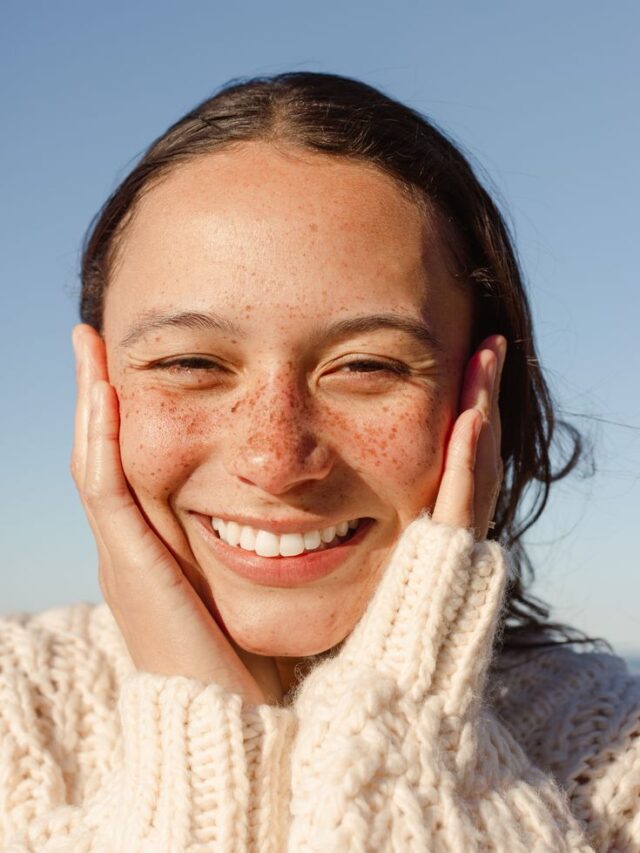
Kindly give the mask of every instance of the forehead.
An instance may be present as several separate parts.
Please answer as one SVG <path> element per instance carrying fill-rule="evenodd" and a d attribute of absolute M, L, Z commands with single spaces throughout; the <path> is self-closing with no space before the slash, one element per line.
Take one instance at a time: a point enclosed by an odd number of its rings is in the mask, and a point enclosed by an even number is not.
<path fill-rule="evenodd" d="M 176 168 L 143 196 L 124 234 L 107 291 L 105 310 L 105 330 L 123 314 L 145 313 L 158 307 L 197 310 L 225 307 L 233 310 L 243 301 L 272 310 L 296 310 L 301 318 L 327 309 L 388 310 L 390 303 L 435 311 L 442 302 L 460 310 L 465 296 L 454 279 L 435 226 L 423 210 L 394 180 L 377 169 L 355 161 L 260 143 L 252 143 L 197 158 Z"/>

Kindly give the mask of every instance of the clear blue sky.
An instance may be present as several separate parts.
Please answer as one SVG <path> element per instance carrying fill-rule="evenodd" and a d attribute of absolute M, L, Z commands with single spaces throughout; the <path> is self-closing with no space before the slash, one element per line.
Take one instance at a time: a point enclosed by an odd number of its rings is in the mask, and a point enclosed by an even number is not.
<path fill-rule="evenodd" d="M 0 576 L 0 611 L 35 610 L 76 600 L 99 600 L 93 544 L 68 473 L 74 393 L 69 331 L 76 318 L 78 252 L 87 223 L 144 147 L 185 111 L 230 78 L 295 69 L 330 71 L 359 77 L 431 116 L 463 144 L 500 195 L 513 223 L 530 290 L 543 364 L 561 405 L 594 440 L 599 471 L 594 478 L 566 481 L 550 504 L 546 519 L 529 536 L 540 577 L 534 589 L 554 605 L 554 615 L 587 631 L 608 637 L 622 653 L 640 649 L 640 560 L 636 538 L 640 509 L 640 387 L 636 349 L 640 299 L 638 263 L 640 114 L 638 107 L 640 5 L 633 0 L 518 3 L 440 2 L 249 2 L 240 3 L 142 1 L 98 3 L 4 0 L 0 38 L 0 85 L 2 89 L 1 184 L 2 414 L 1 422 L 3 564 Z M 636 427 L 615 426 L 592 417 Z"/>

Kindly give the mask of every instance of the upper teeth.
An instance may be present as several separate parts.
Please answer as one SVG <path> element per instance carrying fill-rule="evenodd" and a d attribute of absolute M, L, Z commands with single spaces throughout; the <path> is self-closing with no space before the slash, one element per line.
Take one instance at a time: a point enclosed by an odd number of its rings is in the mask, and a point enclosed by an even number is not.
<path fill-rule="evenodd" d="M 336 536 L 345 536 L 350 529 L 355 529 L 359 523 L 359 519 L 341 522 L 337 525 L 310 531 L 289 533 L 278 535 L 266 530 L 258 529 L 232 521 L 226 521 L 222 519 L 213 517 L 211 521 L 211 526 L 225 543 L 235 547 L 239 546 L 243 549 L 253 551 L 263 557 L 296 556 L 307 550 L 314 550 L 320 547 L 323 543 L 327 545 L 333 542 Z"/>

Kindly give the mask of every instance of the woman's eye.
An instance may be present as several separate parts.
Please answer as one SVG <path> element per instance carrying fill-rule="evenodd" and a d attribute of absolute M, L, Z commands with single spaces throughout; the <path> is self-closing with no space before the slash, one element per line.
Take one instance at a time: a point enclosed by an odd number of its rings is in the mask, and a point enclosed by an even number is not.
<path fill-rule="evenodd" d="M 178 371 L 182 370 L 186 371 L 199 370 L 209 370 L 222 369 L 221 365 L 207 358 L 194 356 L 190 357 L 183 357 L 157 362 L 153 365 L 154 369 L 161 369 Z"/>
<path fill-rule="evenodd" d="M 158 361 L 151 365 L 152 370 L 159 372 L 175 381 L 187 386 L 198 387 L 208 387 L 213 383 L 217 385 L 226 372 L 225 367 L 218 362 L 206 357 L 198 356 L 184 356 Z"/>
<path fill-rule="evenodd" d="M 411 368 L 405 363 L 371 358 L 360 358 L 334 365 L 323 377 L 323 385 L 337 393 L 364 395 L 387 393 L 398 390 L 405 386 L 405 380 L 411 376 L 412 372 Z"/>
<path fill-rule="evenodd" d="M 343 365 L 341 369 L 354 373 L 389 373 L 399 375 L 405 375 L 410 372 L 407 366 L 398 362 L 390 362 L 374 360 L 360 360 L 349 362 Z"/>

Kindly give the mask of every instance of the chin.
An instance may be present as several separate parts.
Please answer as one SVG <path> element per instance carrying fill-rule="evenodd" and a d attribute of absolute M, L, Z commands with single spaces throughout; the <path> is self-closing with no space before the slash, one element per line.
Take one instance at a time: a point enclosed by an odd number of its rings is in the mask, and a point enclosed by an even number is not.
<path fill-rule="evenodd" d="M 331 630 L 313 630 L 309 623 L 287 624 L 287 620 L 279 619 L 274 620 L 272 625 L 268 624 L 269 620 L 261 620 L 261 624 L 257 625 L 253 622 L 237 624 L 232 620 L 225 620 L 225 628 L 234 643 L 247 652 L 261 656 L 301 658 L 320 654 L 329 650 L 343 641 L 350 632 L 352 626 L 332 626 Z"/>

